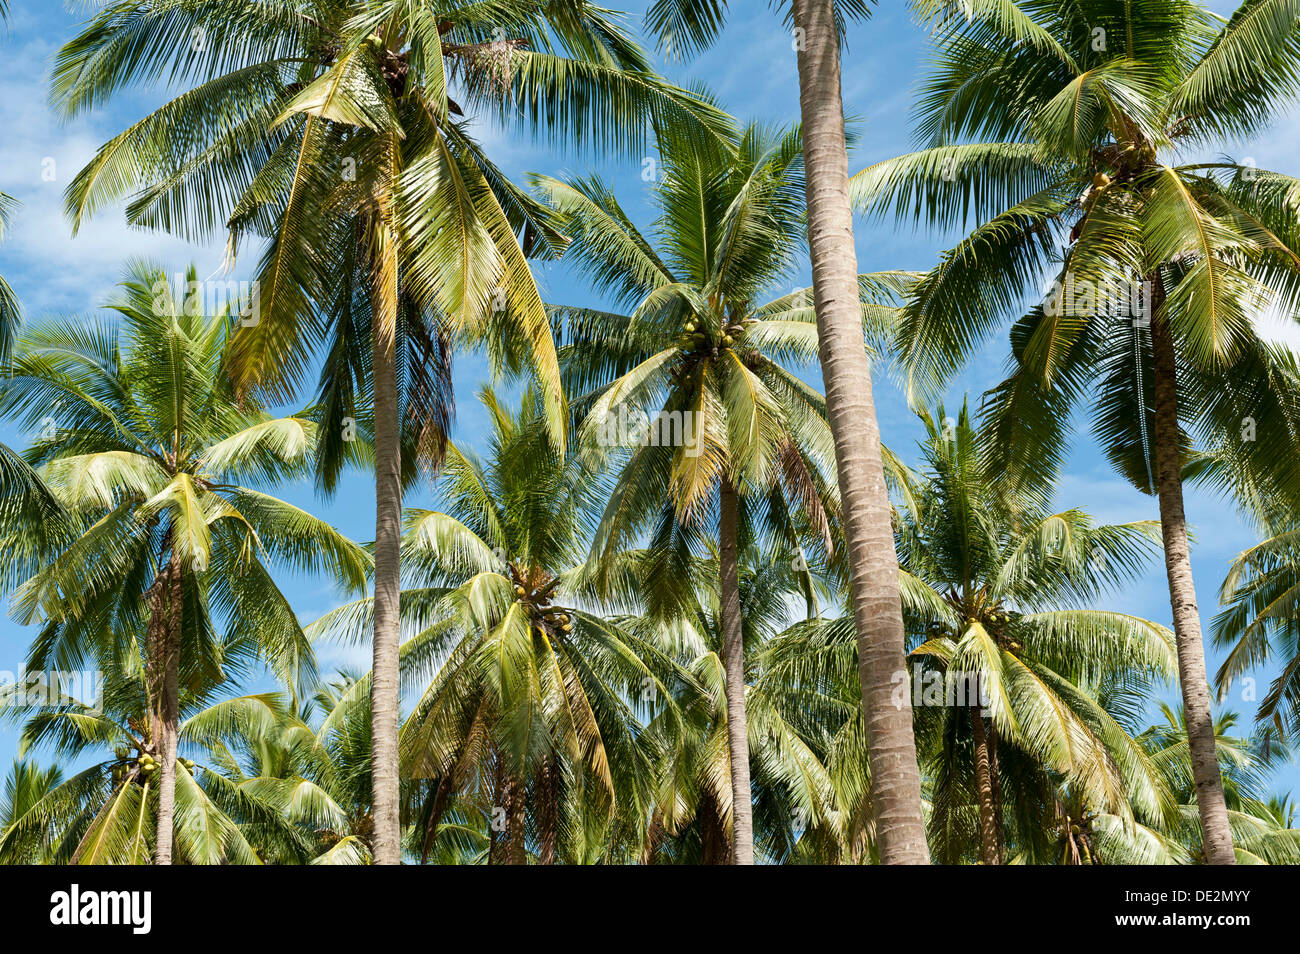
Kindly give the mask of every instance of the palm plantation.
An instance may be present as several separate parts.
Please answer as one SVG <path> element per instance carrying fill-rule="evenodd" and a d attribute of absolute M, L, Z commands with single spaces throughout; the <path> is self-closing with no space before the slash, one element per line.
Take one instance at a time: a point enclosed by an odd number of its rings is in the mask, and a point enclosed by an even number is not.
<path fill-rule="evenodd" d="M 25 247 L 0 278 L 0 586 L 24 647 L 19 676 L 0 671 L 0 736 L 15 744 L 0 786 L 0 863 L 18 865 L 557 865 L 950 864 L 1096 866 L 1300 863 L 1300 829 L 1287 785 L 1300 718 L 1300 336 L 1300 181 L 1249 158 L 1300 99 L 1300 3 L 1252 0 L 1224 18 L 1187 0 L 912 0 L 912 23 L 862 0 L 776 2 L 762 38 L 723 0 L 658 0 L 614 11 L 580 0 L 121 0 L 66 14 L 47 82 L 51 114 L 118 130 L 60 190 L 74 255 L 113 220 L 207 247 L 212 275 L 129 258 L 119 284 L 96 292 L 93 257 L 67 282 Z M 913 95 L 913 152 L 881 161 L 896 97 L 862 98 L 898 61 L 893 45 L 908 33 L 925 54 Z M 4 187 L 24 202 L 22 235 L 7 235 L 18 201 L 0 192 L 0 239 L 26 244 L 49 204 L 17 174 Z M 683 57 L 721 85 L 768 97 L 751 123 L 681 71 Z M 1070 453 L 1081 410 L 1122 491 Z M 1237 522 L 1190 526 L 1184 486 L 1222 498 Z M 43 20 L 0 0 L 12 34 Z M 467 369 L 481 379 L 476 403 L 459 393 Z M 929 252 L 899 237 L 922 230 Z"/>
<path fill-rule="evenodd" d="M 1078 509 L 1052 513 L 1028 499 L 1000 492 L 986 452 L 992 432 L 975 432 L 965 410 L 945 428 L 942 407 L 934 420 L 927 416 L 923 471 L 905 481 L 898 531 L 905 612 L 925 693 L 930 674 L 942 674 L 942 691 L 965 692 L 967 703 L 935 707 L 915 698 L 918 739 L 924 740 L 932 789 L 930 840 L 936 858 L 950 863 L 977 842 L 983 864 L 1003 864 L 1009 853 L 1032 854 L 1043 832 L 1028 820 L 1038 816 L 1043 792 L 1065 786 L 1073 798 L 1096 812 L 1163 819 L 1173 804 L 1162 777 L 1147 764 L 1141 749 L 1107 708 L 1112 689 L 1138 690 L 1174 673 L 1173 634 L 1157 623 L 1103 608 L 1104 598 L 1134 576 L 1156 547 L 1159 528 L 1152 524 L 1098 525 Z M 971 832 L 968 793 L 974 793 L 979 828 Z"/>
<path fill-rule="evenodd" d="M 714 150 L 724 114 L 656 78 L 620 24 L 595 7 L 524 0 L 489 5 L 334 2 L 285 5 L 174 0 L 110 6 L 59 53 L 52 93 L 67 115 L 76 115 L 165 69 L 176 69 L 193 87 L 105 144 L 67 190 L 67 211 L 75 226 L 105 204 L 130 196 L 129 221 L 195 238 L 225 225 L 233 248 L 248 234 L 268 239 L 258 269 L 260 320 L 249 324 L 234 348 L 230 370 L 242 394 L 253 387 L 280 399 L 295 393 L 315 353 L 324 350 L 319 481 L 332 488 L 361 404 L 369 405 L 376 495 L 373 736 L 380 864 L 398 861 L 397 710 L 401 499 L 413 463 L 437 463 L 451 413 L 449 341 L 489 341 L 493 358 L 504 366 L 532 365 L 543 390 L 552 437 L 563 445 L 565 410 L 546 316 L 525 256 L 555 254 L 564 243 L 540 210 L 497 169 L 470 135 L 465 111 L 574 144 L 638 152 L 648 123 L 678 127 L 699 149 Z"/>
<path fill-rule="evenodd" d="M 747 865 L 753 857 L 738 554 L 743 538 L 758 535 L 831 549 L 830 523 L 839 515 L 825 400 L 787 367 L 810 363 L 818 351 L 812 288 L 767 298 L 788 281 L 800 245 L 803 166 L 798 132 L 778 135 L 750 126 L 739 137 L 732 157 L 713 162 L 686 143 L 663 139 L 654 202 L 660 214 L 649 237 L 641 233 L 601 181 L 536 178 L 537 189 L 558 212 L 557 224 L 573 239 L 566 254 L 629 311 L 624 315 L 571 307 L 556 309 L 573 340 L 564 374 L 583 418 L 578 441 L 593 461 L 611 460 L 619 475 L 604 513 L 592 558 L 605 570 L 644 533 L 651 533 L 666 575 L 685 572 L 674 565 L 705 540 L 716 547 L 731 759 L 734 860 Z M 854 276 L 856 334 L 887 328 L 894 313 L 889 301 L 907 288 L 908 277 L 899 273 Z"/>
<path fill-rule="evenodd" d="M 590 515 L 603 488 L 601 477 L 555 449 L 546 432 L 540 396 L 527 391 L 517 411 L 504 407 L 490 391 L 482 397 L 492 417 L 491 455 L 485 460 L 450 443 L 441 482 L 448 504 L 444 511 L 408 510 L 405 549 L 412 584 L 403 593 L 403 679 L 420 690 L 402 730 L 403 775 L 413 780 L 416 825 L 410 849 L 424 859 L 443 848 L 447 818 L 476 815 L 488 863 L 522 864 L 531 856 L 541 865 L 586 857 L 618 820 L 632 823 L 649 805 L 659 735 L 681 736 L 682 705 L 691 705 L 692 677 L 667 654 L 611 619 L 582 607 L 592 588 L 583 567 Z M 360 641 L 368 629 L 373 600 L 345 604 L 311 627 L 326 638 Z M 642 732 L 644 720 L 657 724 L 655 733 Z"/>
<path fill-rule="evenodd" d="M 302 693 L 315 682 L 314 654 L 267 565 L 273 561 L 336 573 L 347 586 L 363 587 L 372 565 L 368 554 L 323 521 L 255 487 L 309 473 L 317 427 L 304 417 L 272 417 L 251 401 L 239 406 L 226 368 L 236 320 L 231 314 L 204 315 L 156 269 L 138 264 L 106 305 L 118 319 L 37 323 L 18 335 L 11 376 L 0 391 L 0 406 L 40 437 L 24 455 L 61 508 L 58 534 L 13 527 L 6 536 L 37 538 L 42 546 L 14 568 L 29 572 L 9 582 L 15 618 L 40 627 L 27 660 L 32 671 L 73 671 L 94 664 L 103 672 L 138 675 L 142 720 L 136 739 L 142 757 L 157 764 L 155 860 L 170 864 L 181 699 L 202 676 L 210 680 L 228 663 L 218 628 L 244 653 L 259 652 L 286 685 Z"/>
<path fill-rule="evenodd" d="M 875 802 L 887 863 L 924 864 L 929 860 L 924 837 L 919 773 L 908 710 L 890 704 L 891 677 L 903 668 L 904 634 L 883 461 L 872 389 L 871 364 L 864 350 L 858 319 L 857 263 L 852 224 L 840 62 L 843 21 L 867 17 L 872 5 L 863 0 L 792 0 L 778 5 L 787 15 L 797 56 L 800 111 L 805 146 L 807 225 L 818 339 L 828 421 L 834 436 L 837 472 L 844 503 L 843 521 L 851 575 L 864 711 L 876 781 Z M 726 18 L 728 0 L 655 0 L 646 12 L 647 25 L 669 52 L 690 52 L 713 44 Z"/>
<path fill-rule="evenodd" d="M 973 2 L 970 18 L 937 0 L 916 5 L 939 33 L 937 62 L 923 84 L 917 119 L 928 148 L 868 167 L 853 178 L 854 199 L 862 209 L 952 226 L 974 221 L 975 227 L 919 284 L 898 334 L 910 392 L 934 390 L 1026 298 L 1055 279 L 1056 287 L 1012 328 L 1013 374 L 990 394 L 990 412 L 1002 435 L 997 452 L 1013 481 L 1040 478 L 1060 462 L 1071 411 L 1093 389 L 1093 432 L 1114 466 L 1139 489 L 1158 498 L 1182 689 L 1197 780 L 1197 801 L 1212 863 L 1233 864 L 1232 841 L 1215 759 L 1203 640 L 1190 564 L 1182 471 L 1192 441 L 1215 446 L 1250 422 L 1268 435 L 1245 466 L 1267 472 L 1294 469 L 1293 440 L 1280 391 L 1267 386 L 1275 365 L 1254 319 L 1268 305 L 1290 306 L 1298 277 L 1294 178 L 1229 161 L 1184 161 L 1187 151 L 1212 151 L 1227 138 L 1258 133 L 1299 88 L 1293 59 L 1298 21 L 1289 3 L 1248 3 L 1227 23 L 1213 23 L 1193 5 L 1155 0 L 1136 4 L 1084 3 L 1070 12 L 1047 3 Z"/>

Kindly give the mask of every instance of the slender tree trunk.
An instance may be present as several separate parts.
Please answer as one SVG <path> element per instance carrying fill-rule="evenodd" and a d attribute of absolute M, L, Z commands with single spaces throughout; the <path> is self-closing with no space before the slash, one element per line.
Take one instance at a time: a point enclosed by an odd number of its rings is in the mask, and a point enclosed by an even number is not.
<path fill-rule="evenodd" d="M 745 666 L 738 569 L 738 494 L 730 481 L 724 477 L 720 491 L 720 621 L 724 667 L 726 671 L 725 685 L 733 810 L 732 864 L 753 865 L 752 802 L 747 728 Z"/>
<path fill-rule="evenodd" d="M 1003 813 L 1002 789 L 1000 781 L 1000 772 L 998 756 L 998 739 L 996 727 L 990 722 L 987 728 L 991 791 L 993 800 L 994 820 L 996 839 L 997 864 L 1005 864 L 1005 829 Z"/>
<path fill-rule="evenodd" d="M 507 864 L 520 866 L 526 864 L 527 789 L 525 780 L 508 773 L 506 782 L 507 798 L 507 826 L 505 855 Z"/>
<path fill-rule="evenodd" d="M 996 825 L 990 764 L 989 746 L 983 718 L 978 706 L 969 706 L 968 710 L 974 742 L 976 784 L 980 826 L 981 863 L 987 865 L 999 865 L 997 845 L 998 839 Z"/>
<path fill-rule="evenodd" d="M 838 43 L 833 0 L 794 0 L 800 90 L 811 258 L 820 355 L 830 425 L 834 440 L 850 573 L 879 856 L 884 864 L 928 864 L 929 858 L 922 812 L 921 785 L 909 706 L 897 706 L 892 699 L 898 674 L 906 675 L 902 612 L 898 586 L 898 568 L 862 323 L 848 183 Z"/>
<path fill-rule="evenodd" d="M 450 772 L 440 780 L 430 807 L 426 824 L 426 832 L 421 851 L 421 864 L 427 863 L 429 854 L 437 834 L 450 792 L 452 776 Z"/>
<path fill-rule="evenodd" d="M 539 830 L 539 840 L 538 863 L 542 865 L 555 865 L 558 834 L 558 802 L 559 792 L 557 767 L 553 758 L 548 758 L 542 765 L 535 791 L 535 810 L 537 814 Z"/>
<path fill-rule="evenodd" d="M 656 811 L 652 816 L 642 854 L 641 863 L 645 865 L 652 865 L 656 864 L 659 847 L 663 834 L 662 816 Z"/>
<path fill-rule="evenodd" d="M 174 553 L 156 583 L 150 609 L 149 636 L 151 727 L 152 740 L 158 765 L 158 802 L 155 853 L 155 865 L 173 864 L 175 776 L 179 725 L 179 660 L 181 631 L 183 623 L 183 584 L 179 557 Z"/>
<path fill-rule="evenodd" d="M 1164 552 L 1177 648 L 1179 675 L 1206 862 L 1228 866 L 1236 862 L 1218 763 L 1200 620 L 1191 566 L 1183 499 L 1179 437 L 1175 343 L 1162 309 L 1165 298 L 1162 279 L 1157 272 L 1152 281 L 1151 324 L 1154 412 L 1154 451 Z"/>
<path fill-rule="evenodd" d="M 398 744 L 399 720 L 399 653 L 400 547 L 402 496 L 400 476 L 399 409 L 397 382 L 395 324 L 377 319 L 373 321 L 373 351 L 376 518 L 374 572 L 372 707 L 372 791 L 374 822 L 374 864 L 400 865 L 399 763 Z"/>

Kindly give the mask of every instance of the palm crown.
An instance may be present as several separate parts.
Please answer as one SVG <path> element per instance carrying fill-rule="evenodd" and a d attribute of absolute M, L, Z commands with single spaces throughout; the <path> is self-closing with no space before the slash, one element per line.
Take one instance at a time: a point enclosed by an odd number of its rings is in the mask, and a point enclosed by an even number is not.
<path fill-rule="evenodd" d="M 490 859 L 520 862 L 531 852 L 543 863 L 589 859 L 640 837 L 652 791 L 652 763 L 666 740 L 680 737 L 680 699 L 693 680 L 656 642 L 601 616 L 583 562 L 595 507 L 605 481 L 573 456 L 560 456 L 544 434 L 536 393 L 527 392 L 514 412 L 484 391 L 494 428 L 486 459 L 449 444 L 443 480 L 446 509 L 408 511 L 405 545 L 408 586 L 403 591 L 403 621 L 409 635 L 402 648 L 404 682 L 421 692 L 402 731 L 403 765 L 414 782 L 412 849 L 425 856 L 442 854 L 467 828 L 487 834 L 479 843 Z M 311 631 L 336 638 L 358 638 L 369 624 L 370 600 L 344 606 L 314 624 Z M 658 725 L 656 736 L 643 733 L 645 722 Z M 355 697 L 367 687 L 364 680 L 351 691 Z M 494 819 L 494 805 L 507 817 Z"/>
<path fill-rule="evenodd" d="M 97 105 L 128 85 L 166 75 L 194 86 L 105 144 L 67 190 L 67 207 L 74 222 L 139 188 L 127 210 L 130 221 L 196 238 L 225 223 L 235 243 L 246 233 L 271 237 L 259 270 L 262 321 L 241 333 L 232 370 L 240 380 L 284 392 L 304 374 L 311 349 L 324 339 L 344 339 L 323 383 L 343 390 L 326 436 L 361 402 L 349 390 L 365 385 L 363 334 L 371 320 L 395 329 L 412 351 L 406 400 L 416 421 L 439 427 L 438 341 L 449 325 L 479 341 L 486 327 L 501 333 L 493 352 L 512 361 L 530 361 L 538 371 L 556 428 L 562 400 L 545 315 L 524 255 L 556 253 L 564 243 L 535 202 L 512 185 L 473 140 L 466 112 L 572 142 L 636 149 L 648 120 L 678 125 L 700 144 L 726 125 L 722 114 L 652 75 L 642 54 L 607 12 L 583 2 L 557 4 L 523 0 L 483 6 L 342 2 L 252 3 L 239 0 L 164 0 L 107 7 L 60 53 L 52 95 L 71 114 Z"/>
<path fill-rule="evenodd" d="M 972 429 L 965 408 L 954 422 L 939 409 L 937 420 L 925 415 L 924 471 L 907 481 L 899 512 L 899 548 L 905 611 L 916 645 L 911 654 L 925 673 L 943 674 L 943 695 L 961 690 L 968 698 L 967 710 L 914 698 L 918 737 L 927 741 L 934 794 L 930 828 L 936 856 L 952 858 L 973 840 L 983 846 L 985 863 L 1000 863 L 1004 840 L 1003 803 L 1017 824 L 1020 852 L 1031 852 L 1042 826 L 1023 822 L 1041 808 L 1025 806 L 1059 784 L 1068 784 L 1092 811 L 1162 820 L 1172 812 L 1172 799 L 1163 779 L 1105 704 L 1100 690 L 1119 681 L 1130 689 L 1162 680 L 1174 673 L 1173 633 L 1157 623 L 1098 607 L 1103 595 L 1135 577 L 1157 548 L 1158 526 L 1153 522 L 1099 526 L 1078 509 L 1051 514 L 1030 500 L 999 491 L 983 447 L 992 434 Z M 972 839 L 967 794 L 979 805 L 979 835 Z M 1049 772 L 1064 783 L 1044 783 Z"/>
<path fill-rule="evenodd" d="M 596 459 L 627 458 L 619 484 L 606 509 L 597 552 L 613 554 L 666 513 L 684 525 L 699 525 L 707 518 L 720 483 L 729 483 L 772 508 L 778 526 L 793 500 L 829 544 L 828 514 L 835 508 L 833 452 L 823 398 L 794 372 L 817 357 L 817 331 L 810 287 L 764 298 L 790 279 L 801 240 L 802 165 L 798 132 L 779 134 L 751 126 L 738 139 L 736 158 L 713 160 L 681 142 L 664 142 L 653 197 L 660 214 L 649 237 L 640 232 L 599 178 L 566 181 L 535 176 L 536 188 L 559 213 L 559 224 L 573 239 L 567 254 L 598 288 L 629 309 L 626 315 L 560 305 L 552 310 L 571 342 L 562 349 L 566 383 L 576 402 L 582 448 Z M 910 286 L 906 272 L 861 275 L 863 323 L 878 342 L 895 319 L 897 298 Z M 666 434 L 623 426 L 648 420 Z"/>
<path fill-rule="evenodd" d="M 25 456 L 38 470 L 59 511 L 55 530 L 8 529 L 27 558 L 6 564 L 16 619 L 41 626 L 28 661 L 33 670 L 74 670 L 91 659 L 104 671 L 144 676 L 149 720 L 140 743 L 160 770 L 157 846 L 161 858 L 170 858 L 181 696 L 220 678 L 230 644 L 261 654 L 284 683 L 304 693 L 315 680 L 314 654 L 267 565 L 271 561 L 333 574 L 348 588 L 364 587 L 372 563 L 369 555 L 322 520 L 249 485 L 297 478 L 309 472 L 316 429 L 306 417 L 272 417 L 254 402 L 237 403 L 227 371 L 227 346 L 237 321 L 228 311 L 210 316 L 176 291 L 160 271 L 141 263 L 133 269 L 110 304 L 122 326 L 57 322 L 33 326 L 19 337 L 11 376 L 0 393 L 0 404 L 39 436 Z M 225 623 L 225 642 L 215 639 L 216 626 Z"/>
<path fill-rule="evenodd" d="M 1266 382 L 1282 355 L 1259 336 L 1253 319 L 1266 304 L 1293 309 L 1300 286 L 1297 180 L 1241 162 L 1181 160 L 1213 148 L 1224 139 L 1260 132 L 1300 84 L 1292 62 L 1295 13 L 1286 2 L 1248 3 L 1226 24 L 1192 3 L 1087 4 L 1068 10 L 1049 3 L 976 2 L 971 20 L 948 16 L 955 4 L 917 3 L 939 28 L 939 54 L 918 103 L 919 128 L 928 148 L 869 167 L 853 178 L 855 200 L 864 209 L 924 217 L 932 225 L 979 223 L 919 284 L 900 327 L 899 341 L 914 394 L 930 391 L 1029 296 L 1050 291 L 1013 329 L 1014 375 L 991 395 L 1011 472 L 1042 477 L 1058 465 L 1070 413 L 1094 381 L 1098 383 L 1093 427 L 1108 456 L 1142 491 L 1155 492 L 1150 435 L 1155 430 L 1150 320 L 1166 321 L 1177 344 L 1182 423 L 1197 429 L 1204 445 L 1239 444 L 1244 420 L 1266 435 L 1247 448 L 1259 463 L 1291 472 L 1287 427 L 1296 415 Z"/>
<path fill-rule="evenodd" d="M 15 590 L 15 608 L 22 622 L 46 621 L 48 636 L 37 646 L 54 662 L 107 635 L 125 647 L 144 630 L 141 597 L 165 567 L 176 566 L 194 592 L 185 596 L 187 638 L 203 639 L 210 626 L 209 607 L 229 616 L 229 625 L 265 647 L 280 676 L 303 688 L 314 681 L 313 655 L 286 600 L 275 589 L 266 562 L 280 560 L 303 570 L 334 572 L 349 588 L 364 586 L 371 562 L 365 552 L 323 521 L 254 487 L 309 475 L 316 426 L 304 416 L 273 417 L 254 403 L 237 404 L 226 372 L 226 345 L 238 321 L 233 315 L 199 315 L 158 269 L 143 264 L 135 266 L 109 305 L 123 324 L 54 322 L 34 325 L 20 336 L 12 374 L 0 401 L 38 437 L 26 455 L 74 523 L 66 544 Z"/>

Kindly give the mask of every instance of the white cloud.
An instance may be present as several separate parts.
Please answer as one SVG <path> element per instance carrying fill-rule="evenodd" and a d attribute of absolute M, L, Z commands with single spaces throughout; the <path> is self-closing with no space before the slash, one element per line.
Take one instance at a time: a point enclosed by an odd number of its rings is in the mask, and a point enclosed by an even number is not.
<path fill-rule="evenodd" d="M 102 299 L 119 277 L 123 260 L 134 257 L 157 259 L 173 269 L 195 260 L 205 275 L 221 262 L 222 244 L 218 238 L 208 247 L 195 246 L 165 234 L 129 228 L 121 208 L 105 209 L 84 225 L 75 239 L 63 210 L 63 190 L 104 141 L 120 130 L 104 117 L 81 117 L 63 124 L 47 106 L 48 69 L 55 45 L 42 37 L 12 45 L 6 50 L 7 70 L 0 82 L 0 129 L 5 129 L 5 162 L 0 165 L 0 188 L 22 202 L 2 249 L 3 263 L 0 270 L 18 292 L 28 314 L 87 310 Z"/>

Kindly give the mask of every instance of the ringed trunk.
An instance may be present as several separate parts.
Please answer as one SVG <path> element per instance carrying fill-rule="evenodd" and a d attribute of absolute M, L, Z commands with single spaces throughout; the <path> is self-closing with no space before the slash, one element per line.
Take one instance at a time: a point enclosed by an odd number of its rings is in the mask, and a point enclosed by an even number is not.
<path fill-rule="evenodd" d="M 753 865 L 752 805 L 745 692 L 745 666 L 738 572 L 738 494 L 730 480 L 724 477 L 720 491 L 720 623 L 722 635 L 731 783 L 733 809 L 732 864 Z"/>
<path fill-rule="evenodd" d="M 819 345 L 829 423 L 833 435 L 849 565 L 879 857 L 884 864 L 929 864 L 922 809 L 921 783 L 909 706 L 897 706 L 892 699 L 897 674 L 906 674 L 903 620 L 898 585 L 898 567 L 862 322 L 848 185 L 838 42 L 833 0 L 794 0 L 794 23 L 802 31 L 798 60 L 810 248 Z"/>
<path fill-rule="evenodd" d="M 174 553 L 156 585 L 149 626 L 151 671 L 151 729 L 158 762 L 158 802 L 155 853 L 155 865 L 169 865 L 173 863 L 176 763 L 179 728 L 179 665 L 180 643 L 183 620 L 183 584 L 180 558 Z"/>
<path fill-rule="evenodd" d="M 527 801 L 527 783 L 519 777 L 510 774 L 507 778 L 507 813 L 508 813 L 505 856 L 507 864 L 519 866 L 527 864 L 526 845 Z"/>
<path fill-rule="evenodd" d="M 986 865 L 1000 865 L 991 768 L 990 748 L 982 714 L 977 706 L 969 706 L 968 710 L 974 742 L 976 784 L 980 826 L 981 864 Z"/>
<path fill-rule="evenodd" d="M 1151 333 L 1153 361 L 1154 453 L 1163 545 L 1177 649 L 1179 675 L 1205 856 L 1208 864 L 1231 865 L 1236 863 L 1219 768 L 1200 620 L 1192 573 L 1184 507 L 1179 439 L 1175 342 L 1163 310 L 1165 297 L 1162 279 L 1157 272 L 1152 282 Z"/>
<path fill-rule="evenodd" d="M 395 323 L 375 319 L 373 335 L 374 423 L 376 512 L 374 568 L 371 771 L 374 824 L 373 859 L 376 864 L 395 865 L 400 863 L 399 767 L 398 743 L 399 719 L 399 621 L 402 488 L 400 478 L 399 409 L 396 361 Z"/>
<path fill-rule="evenodd" d="M 1005 830 L 1003 814 L 1003 804 L 998 755 L 998 737 L 996 727 L 991 721 L 987 727 L 988 746 L 990 767 L 991 787 L 993 802 L 995 831 L 997 838 L 996 844 L 998 864 L 1005 864 Z"/>

